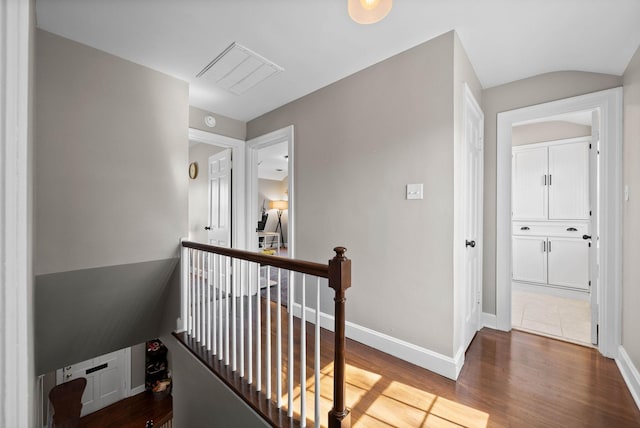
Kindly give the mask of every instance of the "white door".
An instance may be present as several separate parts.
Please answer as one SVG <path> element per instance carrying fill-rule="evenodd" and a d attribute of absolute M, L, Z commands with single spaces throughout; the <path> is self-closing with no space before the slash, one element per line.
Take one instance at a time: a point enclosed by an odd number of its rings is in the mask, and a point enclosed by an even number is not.
<path fill-rule="evenodd" d="M 231 149 L 226 149 L 210 157 L 208 166 L 209 174 L 209 224 L 207 227 L 209 244 L 222 247 L 231 247 L 231 172 L 232 166 L 231 153 Z"/>
<path fill-rule="evenodd" d="M 588 290 L 589 286 L 589 247 L 590 243 L 582 239 L 572 238 L 549 237 L 547 245 L 548 259 L 548 284 L 574 288 Z"/>
<path fill-rule="evenodd" d="M 525 236 L 513 236 L 512 241 L 512 276 L 513 280 L 537 283 L 547 283 L 547 237 Z"/>
<path fill-rule="evenodd" d="M 572 143 L 549 146 L 549 170 L 548 181 L 549 203 L 549 220 L 562 220 L 589 219 L 589 192 L 589 143 L 585 141 Z"/>
<path fill-rule="evenodd" d="M 590 150 L 590 204 L 591 236 L 584 236 L 590 243 L 589 261 L 590 269 L 590 285 L 591 321 L 592 325 L 591 332 L 591 339 L 593 344 L 598 344 L 599 304 L 598 296 L 599 290 L 599 221 L 598 212 L 599 202 L 598 191 L 600 170 L 597 166 L 600 143 L 600 119 L 599 111 L 595 110 L 592 114 L 592 136 Z"/>
<path fill-rule="evenodd" d="M 547 148 L 544 147 L 523 149 L 513 148 L 512 163 L 512 218 L 515 220 L 547 220 L 547 215 L 548 198 L 547 193 Z"/>
<path fill-rule="evenodd" d="M 481 324 L 482 265 L 483 225 L 483 140 L 484 120 L 483 113 L 467 87 L 465 87 L 464 118 L 464 138 L 462 152 L 463 161 L 462 166 L 463 187 L 464 227 L 465 242 L 456 243 L 460 245 L 465 245 L 464 268 L 464 346 L 467 348 Z"/>
<path fill-rule="evenodd" d="M 126 351 L 124 349 L 95 358 L 71 365 L 57 371 L 57 384 L 67 382 L 84 376 L 87 380 L 87 384 L 82 397 L 82 409 L 81 416 L 87 415 L 110 405 L 124 398 L 125 398 L 125 386 L 126 382 L 124 368 Z"/>

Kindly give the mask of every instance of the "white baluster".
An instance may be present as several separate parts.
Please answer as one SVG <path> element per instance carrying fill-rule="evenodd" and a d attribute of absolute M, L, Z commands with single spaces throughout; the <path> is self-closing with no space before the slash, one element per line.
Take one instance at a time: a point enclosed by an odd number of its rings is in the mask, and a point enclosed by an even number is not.
<path fill-rule="evenodd" d="M 294 289 L 293 272 L 289 271 L 288 296 L 288 416 L 293 417 L 293 401 L 294 379 L 294 340 L 293 336 L 294 332 L 293 317 Z"/>
<path fill-rule="evenodd" d="M 195 320 L 195 332 L 196 340 L 200 343 L 200 329 L 201 325 L 200 310 L 201 309 L 200 304 L 201 295 L 200 292 L 199 261 L 200 259 L 199 254 L 199 250 L 195 250 L 194 256 L 195 258 L 195 287 L 196 291 L 195 295 L 196 299 L 195 303 L 196 305 L 195 311 L 196 315 Z"/>
<path fill-rule="evenodd" d="M 248 265 L 247 269 L 248 279 L 248 295 L 247 299 L 248 305 L 248 356 L 249 359 L 248 364 L 248 384 L 253 384 L 253 336 L 252 313 L 252 292 L 251 269 L 251 265 Z"/>
<path fill-rule="evenodd" d="M 301 307 L 301 327 L 300 350 L 300 398 L 301 402 L 300 403 L 301 427 L 306 427 L 306 274 L 302 274 Z"/>
<path fill-rule="evenodd" d="M 232 288 L 229 299 L 230 297 L 232 304 L 232 371 L 236 372 L 237 368 L 237 326 L 236 313 L 237 277 L 236 273 L 237 269 L 237 261 L 232 259 L 231 258 L 232 284 Z"/>
<path fill-rule="evenodd" d="M 217 304 L 218 300 L 216 297 L 216 293 L 218 289 L 219 285 L 218 275 L 219 265 L 219 256 L 215 254 L 212 255 L 213 269 L 212 275 L 213 281 L 213 300 L 212 302 L 213 312 L 212 316 L 213 320 L 212 333 L 213 355 L 216 355 L 218 350 L 217 347 L 217 330 L 218 326 L 217 313 Z"/>
<path fill-rule="evenodd" d="M 261 332 L 261 313 L 260 290 L 260 264 L 257 264 L 257 281 L 256 304 L 256 390 L 261 392 L 262 388 L 262 382 L 261 373 L 262 367 Z"/>
<path fill-rule="evenodd" d="M 266 277 L 266 337 L 265 335 L 266 343 L 266 389 L 267 387 L 266 395 L 268 400 L 272 399 L 271 398 L 271 372 L 272 374 L 271 365 L 271 316 L 270 293 L 270 266 L 267 266 Z"/>
<path fill-rule="evenodd" d="M 188 334 L 191 338 L 193 335 L 193 292 L 192 288 L 193 284 L 193 256 L 192 258 L 193 249 L 188 249 L 188 264 L 189 268 L 188 277 L 188 281 L 187 285 L 188 289 L 188 315 L 187 320 L 188 330 Z"/>
<path fill-rule="evenodd" d="M 320 279 L 318 276 L 316 284 L 316 300 L 315 323 L 315 342 L 314 353 L 315 397 L 314 403 L 315 407 L 314 424 L 315 427 L 320 427 L 320 392 L 321 387 L 320 380 L 320 359 L 321 357 L 320 346 Z"/>
<path fill-rule="evenodd" d="M 210 351 L 212 350 L 212 320 L 211 316 L 212 304 L 212 293 L 211 289 L 212 285 L 211 276 L 212 271 L 211 264 L 211 253 L 206 252 L 206 271 L 207 273 L 205 277 L 206 281 L 206 292 L 207 320 L 206 324 L 207 328 L 207 350 Z"/>
<path fill-rule="evenodd" d="M 277 358 L 276 377 L 277 375 L 276 384 L 276 400 L 277 408 L 280 409 L 282 405 L 282 345 L 281 322 L 281 269 L 278 267 L 277 292 L 277 306 L 276 310 L 277 336 Z"/>
<path fill-rule="evenodd" d="M 206 347 L 207 343 L 206 342 L 207 335 L 206 334 L 206 292 L 205 285 L 206 287 L 204 271 L 205 270 L 204 261 L 205 252 L 200 250 L 200 255 L 199 259 L 200 265 L 200 271 L 199 269 L 201 288 L 201 345 Z"/>
<path fill-rule="evenodd" d="M 220 255 L 219 254 L 218 273 L 219 282 L 218 295 L 218 313 L 219 323 L 218 338 L 219 342 L 218 353 L 218 359 L 221 360 L 224 358 L 224 350 L 223 346 L 224 334 L 223 309 L 223 296 L 222 296 L 224 285 L 223 267 L 225 263 L 225 257 Z"/>
<path fill-rule="evenodd" d="M 244 377 L 245 369 L 244 340 L 245 342 L 244 331 L 244 292 L 245 288 L 244 275 L 244 268 L 246 267 L 246 263 L 244 261 L 240 261 L 240 273 L 239 271 L 240 285 L 239 295 L 240 303 L 240 365 L 240 377 Z"/>
<path fill-rule="evenodd" d="M 230 296 L 230 258 L 225 257 L 225 320 L 225 365 L 229 365 L 230 361 L 230 351 L 229 347 L 230 341 L 230 322 L 229 318 L 230 306 L 229 302 Z"/>

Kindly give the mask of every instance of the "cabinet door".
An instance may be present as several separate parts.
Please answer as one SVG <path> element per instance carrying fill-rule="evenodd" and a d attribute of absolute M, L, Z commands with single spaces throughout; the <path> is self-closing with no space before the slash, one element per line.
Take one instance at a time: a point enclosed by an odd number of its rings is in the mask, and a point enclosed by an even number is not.
<path fill-rule="evenodd" d="M 549 284 L 588 290 L 589 286 L 589 241 L 573 238 L 549 238 L 548 245 L 548 276 Z"/>
<path fill-rule="evenodd" d="M 549 220 L 589 219 L 589 151 L 588 142 L 579 142 L 549 146 Z"/>
<path fill-rule="evenodd" d="M 547 283 L 547 266 L 546 237 L 518 236 L 513 236 L 512 241 L 512 258 L 513 280 L 540 283 Z"/>
<path fill-rule="evenodd" d="M 512 160 L 512 207 L 514 220 L 547 220 L 547 188 L 546 184 L 547 166 L 547 147 L 514 150 Z"/>

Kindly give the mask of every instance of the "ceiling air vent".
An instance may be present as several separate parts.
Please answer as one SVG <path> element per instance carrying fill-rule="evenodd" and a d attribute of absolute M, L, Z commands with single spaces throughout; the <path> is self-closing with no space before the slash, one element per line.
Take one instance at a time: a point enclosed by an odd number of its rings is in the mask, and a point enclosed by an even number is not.
<path fill-rule="evenodd" d="M 240 95 L 260 82 L 273 75 L 282 72 L 284 69 L 247 48 L 234 42 L 228 47 L 195 76 L 199 78 L 213 79 L 217 85 L 235 94 Z"/>

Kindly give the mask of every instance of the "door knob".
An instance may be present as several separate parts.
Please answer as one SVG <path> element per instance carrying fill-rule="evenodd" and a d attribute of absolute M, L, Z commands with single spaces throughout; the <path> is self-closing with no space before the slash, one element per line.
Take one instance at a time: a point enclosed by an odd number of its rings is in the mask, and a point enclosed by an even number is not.
<path fill-rule="evenodd" d="M 586 235 L 586 234 L 581 237 L 585 240 L 588 240 L 592 238 L 591 235 Z"/>
<path fill-rule="evenodd" d="M 205 226 L 204 229 L 207 230 L 211 230 L 211 227 L 209 226 Z"/>
<path fill-rule="evenodd" d="M 473 248 L 476 246 L 476 243 L 473 239 L 472 241 L 466 240 L 465 243 L 465 247 L 469 247 L 469 246 Z"/>

